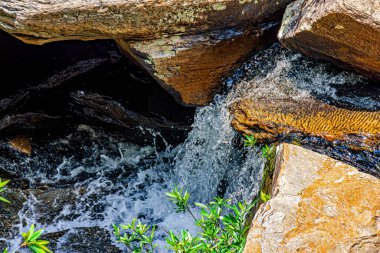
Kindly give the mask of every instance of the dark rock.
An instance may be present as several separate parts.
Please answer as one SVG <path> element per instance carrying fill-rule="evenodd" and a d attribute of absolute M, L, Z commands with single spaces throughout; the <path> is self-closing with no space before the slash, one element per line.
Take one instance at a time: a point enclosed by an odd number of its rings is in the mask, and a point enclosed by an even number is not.
<path fill-rule="evenodd" d="M 182 125 L 175 122 L 168 121 L 163 117 L 154 114 L 148 115 L 150 116 L 134 112 L 123 107 L 121 104 L 114 101 L 110 98 L 94 93 L 79 92 L 71 93 L 71 103 L 70 101 L 71 111 L 83 120 L 93 124 L 110 126 L 118 129 L 124 131 L 133 142 L 138 143 L 151 143 L 154 136 L 146 133 L 151 129 L 161 134 L 165 139 L 172 143 L 177 141 L 183 139 L 189 129 L 186 125 Z"/>

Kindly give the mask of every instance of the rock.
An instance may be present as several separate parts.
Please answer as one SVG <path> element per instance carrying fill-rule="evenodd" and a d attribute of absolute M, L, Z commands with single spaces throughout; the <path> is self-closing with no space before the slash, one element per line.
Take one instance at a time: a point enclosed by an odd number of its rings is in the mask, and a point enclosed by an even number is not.
<path fill-rule="evenodd" d="M 334 1 L 298 0 L 288 6 L 283 21 L 278 37 L 284 46 L 299 52 L 305 55 L 314 57 L 318 59 L 326 59 L 340 66 L 347 67 L 367 75 L 370 77 L 380 79 L 380 3 L 376 0 L 342 0 Z"/>
<path fill-rule="evenodd" d="M 36 129 L 47 129 L 53 127 L 54 125 L 59 126 L 59 117 L 52 116 L 40 113 L 28 112 L 23 114 L 14 114 L 8 115 L 0 119 L 0 134 L 9 134 L 32 131 Z"/>
<path fill-rule="evenodd" d="M 26 154 L 30 156 L 32 153 L 32 140 L 30 137 L 26 136 L 18 136 L 13 138 L 9 141 L 9 145 L 16 150 L 22 153 Z"/>
<path fill-rule="evenodd" d="M 327 151 L 330 155 L 334 152 L 338 157 L 345 157 L 347 162 L 354 162 L 356 167 L 360 167 L 356 161 L 368 161 L 370 156 L 378 156 L 369 167 L 373 167 L 380 162 L 378 154 L 380 135 L 380 90 L 376 89 L 377 83 L 373 84 L 360 76 L 339 69 L 329 63 L 319 63 L 275 45 L 255 55 L 234 73 L 233 77 L 238 76 L 237 83 L 229 96 L 230 111 L 234 114 L 232 125 L 239 131 L 245 134 L 253 135 L 261 142 L 295 142 L 314 147 L 323 153 Z M 368 154 L 354 161 L 347 157 L 361 153 Z M 349 150 L 351 154 L 345 153 Z M 374 170 L 379 174 L 379 170 Z"/>
<path fill-rule="evenodd" d="M 265 26 L 274 22 L 278 22 L 287 4 L 294 0 L 279 1 L 275 0 L 258 1 L 248 0 L 209 0 L 171 1 L 167 0 L 151 1 L 147 0 L 139 1 L 126 0 L 104 1 L 96 1 L 84 0 L 67 2 L 63 0 L 40 1 L 6 0 L 0 2 L 0 28 L 27 43 L 38 44 L 61 40 L 86 40 L 112 38 L 118 41 L 121 48 L 134 58 L 166 89 L 180 102 L 187 105 L 204 105 L 211 101 L 213 97 L 220 87 L 220 81 L 225 76 L 251 53 L 274 41 L 275 37 L 273 28 L 266 34 L 259 26 Z"/>
<path fill-rule="evenodd" d="M 26 201 L 27 197 L 22 191 L 17 188 L 11 188 L 7 187 L 5 191 L 0 194 L 12 203 L 8 204 L 0 201 L 0 246 L 1 244 L 2 238 L 6 238 L 13 237 L 17 232 L 17 226 L 20 222 L 20 218 L 19 213 L 22 209 L 25 201 Z"/>
<path fill-rule="evenodd" d="M 370 175 L 359 172 L 356 168 L 328 157 L 305 149 L 298 146 L 283 144 L 278 150 L 274 182 L 272 190 L 272 198 L 261 206 L 255 216 L 248 235 L 245 253 L 261 252 L 266 253 L 277 252 L 378 252 L 380 244 L 379 218 L 380 206 L 380 180 Z"/>
<path fill-rule="evenodd" d="M 126 0 L 104 1 L 80 0 L 76 1 L 56 0 L 45 1 L 35 0 L 28 1 L 20 0 L 2 0 L 0 4 L 0 28 L 28 43 L 37 44 L 60 40 L 71 40 L 76 39 L 87 40 L 109 38 L 149 39 L 162 37 L 171 34 L 190 34 L 207 32 L 213 30 L 227 27 L 244 26 L 275 19 L 291 0 L 282 1 L 272 0 L 263 1 L 241 0 L 206 0 L 174 1 L 165 0 L 153 1 L 148 0 L 138 1 Z"/>
<path fill-rule="evenodd" d="M 367 150 L 374 151 L 379 149 L 380 133 L 380 111 L 366 111 L 362 110 L 337 107 L 312 98 L 298 99 L 249 98 L 240 101 L 233 106 L 232 110 L 234 117 L 232 125 L 239 131 L 249 135 L 253 135 L 259 140 L 264 142 L 281 140 L 288 135 L 320 137 L 330 142 L 337 142 L 350 148 L 356 150 Z"/>
<path fill-rule="evenodd" d="M 277 26 L 273 24 L 261 29 L 252 30 L 230 29 L 220 30 L 198 35 L 175 36 L 153 40 L 139 41 L 118 40 L 120 47 L 128 54 L 134 58 L 167 90 L 181 103 L 188 105 L 205 105 L 211 101 L 220 88 L 221 80 L 233 69 L 243 62 L 252 52 L 257 51 L 269 45 L 274 42 L 277 31 Z"/>
<path fill-rule="evenodd" d="M 48 234 L 44 237 L 50 238 L 54 238 L 53 244 L 60 239 L 60 240 L 65 242 L 59 243 L 57 246 L 53 245 L 52 250 L 55 252 L 61 252 L 84 253 L 120 253 L 125 252 L 114 245 L 114 242 L 112 241 L 110 232 L 102 228 L 98 227 L 86 227 L 82 228 L 76 228 L 68 231 L 62 236 L 60 232 L 52 234 Z M 60 238 L 65 238 L 63 240 Z"/>
<path fill-rule="evenodd" d="M 184 138 L 190 129 L 187 125 L 182 124 L 166 120 L 164 117 L 155 114 L 147 115 L 135 112 L 126 108 L 121 104 L 113 100 L 109 97 L 104 96 L 94 93 L 79 91 L 71 93 L 70 108 L 74 115 L 81 117 L 82 121 L 98 125 L 102 125 L 115 128 L 116 129 L 128 133 L 128 138 L 135 143 L 139 143 L 144 144 L 149 143 L 153 143 L 155 136 L 147 129 L 150 129 L 161 134 L 169 143 L 174 143 Z"/>

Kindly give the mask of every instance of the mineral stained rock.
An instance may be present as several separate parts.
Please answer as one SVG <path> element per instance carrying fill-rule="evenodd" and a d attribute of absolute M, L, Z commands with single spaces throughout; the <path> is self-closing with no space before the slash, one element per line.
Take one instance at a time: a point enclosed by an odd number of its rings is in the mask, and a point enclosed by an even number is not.
<path fill-rule="evenodd" d="M 340 66 L 348 68 L 362 73 L 372 78 L 380 79 L 380 2 L 377 0 L 339 0 L 335 1 L 321 0 L 298 0 L 288 6 L 283 19 L 282 26 L 278 35 L 279 39 L 284 46 L 308 56 L 328 60 Z"/>
<path fill-rule="evenodd" d="M 247 239 L 245 253 L 300 252 L 337 252 L 341 253 L 350 252 L 360 252 L 373 253 L 378 252 L 380 245 L 379 215 L 380 211 L 380 180 L 370 175 L 359 172 L 356 168 L 328 157 L 294 145 L 282 144 L 278 151 L 271 199 L 260 207 L 253 220 Z"/>

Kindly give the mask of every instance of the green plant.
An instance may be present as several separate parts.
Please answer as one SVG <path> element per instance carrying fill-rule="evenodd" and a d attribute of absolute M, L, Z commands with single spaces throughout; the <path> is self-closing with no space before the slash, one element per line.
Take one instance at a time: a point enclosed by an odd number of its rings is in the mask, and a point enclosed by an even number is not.
<path fill-rule="evenodd" d="M 200 232 L 196 236 L 192 236 L 188 231 L 182 230 L 178 236 L 171 231 L 167 232 L 168 236 L 165 240 L 169 249 L 176 253 L 227 253 L 242 252 L 246 241 L 246 234 L 249 227 L 246 223 L 247 217 L 250 212 L 259 199 L 255 199 L 252 204 L 242 203 L 235 205 L 230 205 L 230 200 L 217 197 L 207 205 L 195 202 L 195 206 L 199 208 L 199 218 L 197 219 L 191 211 L 189 202 L 190 194 L 182 189 L 176 187 L 170 192 L 166 193 L 170 201 L 175 204 L 175 212 L 190 213 L 194 220 L 196 226 L 200 227 Z M 115 234 L 118 241 L 126 245 L 129 250 L 133 252 L 153 252 L 156 246 L 153 245 L 155 228 L 151 229 L 148 225 L 143 225 L 135 218 L 130 224 L 119 226 L 113 225 Z M 120 229 L 128 230 L 125 234 L 121 235 Z M 140 232 L 138 226 L 144 227 Z M 145 235 L 149 232 L 149 236 Z"/>
<path fill-rule="evenodd" d="M 17 247 L 13 252 L 14 253 L 20 248 L 24 248 L 25 247 L 32 251 L 34 253 L 51 253 L 53 252 L 49 250 L 46 245 L 48 245 L 50 241 L 43 240 L 39 240 L 40 236 L 42 235 L 43 231 L 42 229 L 35 231 L 35 225 L 31 225 L 31 226 L 28 231 L 29 232 L 22 233 L 23 240 L 22 244 Z M 7 248 L 3 250 L 3 253 L 8 253 L 8 248 Z"/>
<path fill-rule="evenodd" d="M 262 191 L 260 191 L 260 199 L 264 202 L 266 202 L 271 199 L 271 198 L 270 194 L 267 194 Z"/>
<path fill-rule="evenodd" d="M 0 193 L 4 192 L 5 191 L 5 187 L 9 182 L 11 180 L 2 181 L 0 177 Z M 0 202 L 2 202 L 11 203 L 11 202 L 4 198 L 5 197 L 0 196 Z"/>
<path fill-rule="evenodd" d="M 157 246 L 157 245 L 153 244 L 154 237 L 156 228 L 155 226 L 151 227 L 147 225 L 143 224 L 135 218 L 130 224 L 117 226 L 113 224 L 114 231 L 117 241 L 123 243 L 131 251 L 135 253 L 146 252 L 152 253 Z M 122 231 L 124 230 L 126 231 L 123 234 Z"/>
<path fill-rule="evenodd" d="M 257 139 L 252 135 L 244 135 L 244 146 L 247 147 L 251 147 L 256 145 L 257 143 Z"/>
<path fill-rule="evenodd" d="M 275 147 L 274 145 L 270 146 L 269 147 L 266 143 L 265 145 L 262 149 L 262 157 L 266 159 L 268 159 L 269 156 L 275 151 Z"/>

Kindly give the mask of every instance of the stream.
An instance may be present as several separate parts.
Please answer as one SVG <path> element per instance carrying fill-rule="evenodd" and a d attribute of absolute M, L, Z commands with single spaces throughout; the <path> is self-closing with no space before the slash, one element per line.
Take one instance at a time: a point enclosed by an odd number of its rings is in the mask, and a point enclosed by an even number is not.
<path fill-rule="evenodd" d="M 191 201 L 208 202 L 215 196 L 221 196 L 238 201 L 252 201 L 258 192 L 264 163 L 258 148 L 243 148 L 242 137 L 231 126 L 232 117 L 228 109 L 234 102 L 259 92 L 270 97 L 272 93 L 285 91 L 293 96 L 312 96 L 344 106 L 353 106 L 374 110 L 380 108 L 380 92 L 364 92 L 372 85 L 361 77 L 335 68 L 328 64 L 315 62 L 275 45 L 254 56 L 226 80 L 224 92 L 216 97 L 212 104 L 196 110 L 193 122 L 186 138 L 178 144 L 169 144 L 158 131 L 144 127 L 139 130 L 152 137 L 152 144 L 133 144 L 128 137 L 130 132 L 113 131 L 100 126 L 79 123 L 59 134 L 41 137 L 33 142 L 33 154 L 29 157 L 10 149 L 6 141 L 0 142 L 0 152 L 7 155 L 0 156 L 0 167 L 10 175 L 18 175 L 8 196 L 15 198 L 14 207 L 0 209 L 9 220 L 3 224 L 7 230 L 0 230 L 0 247 L 6 244 L 12 248 L 20 242 L 19 233 L 26 230 L 32 224 L 45 229 L 46 237 L 52 241 L 51 247 L 58 253 L 120 252 L 124 249 L 116 243 L 112 234 L 111 224 L 129 223 L 135 216 L 150 225 L 157 224 L 159 252 L 166 252 L 164 245 L 165 230 L 175 230 L 187 229 L 194 234 L 197 230 L 189 215 L 174 213 L 172 204 L 165 198 L 165 193 L 178 184 L 191 193 Z M 376 174 L 376 167 L 380 160 L 379 154 L 367 152 L 355 152 L 339 147 L 330 147 L 326 149 L 316 145 L 330 145 L 321 141 L 305 137 L 305 145 L 316 150 L 326 150 L 329 155 Z M 352 92 L 342 93 L 342 87 L 352 87 Z M 361 87 L 361 93 L 354 90 L 354 85 Z"/>

